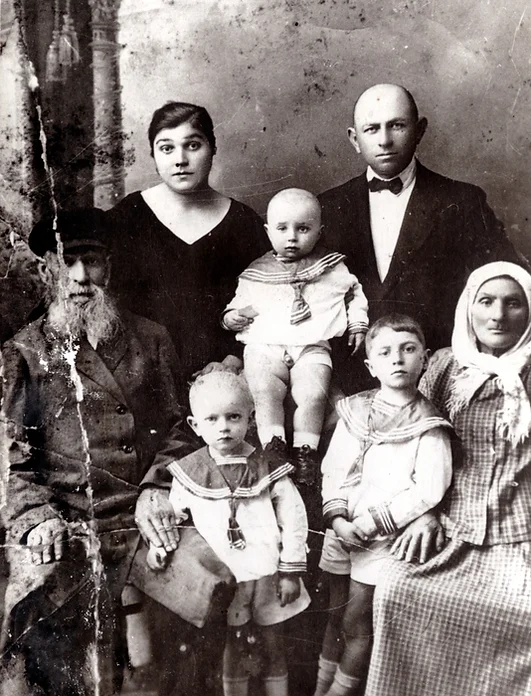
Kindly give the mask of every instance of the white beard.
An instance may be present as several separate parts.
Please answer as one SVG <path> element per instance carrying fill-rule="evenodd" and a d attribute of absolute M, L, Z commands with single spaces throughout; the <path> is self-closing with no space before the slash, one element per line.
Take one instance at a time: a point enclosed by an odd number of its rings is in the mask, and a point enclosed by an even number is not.
<path fill-rule="evenodd" d="M 93 345 L 108 341 L 114 336 L 120 325 L 120 320 L 114 303 L 103 287 L 92 284 L 89 288 L 93 295 L 82 303 L 76 301 L 69 297 L 69 288 L 58 287 L 54 282 L 52 287 L 48 286 L 48 298 L 49 302 L 48 315 L 48 321 L 51 327 L 60 334 L 78 339 L 82 337 L 87 337 Z"/>

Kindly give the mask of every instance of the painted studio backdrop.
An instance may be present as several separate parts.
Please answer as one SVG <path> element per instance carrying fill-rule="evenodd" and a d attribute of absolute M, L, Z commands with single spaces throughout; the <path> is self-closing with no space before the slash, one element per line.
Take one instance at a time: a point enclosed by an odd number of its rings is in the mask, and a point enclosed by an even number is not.
<path fill-rule="evenodd" d="M 355 96 L 372 83 L 386 81 L 401 82 L 414 93 L 430 127 L 419 151 L 425 164 L 453 177 L 475 182 L 487 191 L 491 205 L 505 224 L 511 238 L 527 256 L 531 251 L 528 233 L 531 203 L 528 191 L 528 165 L 531 146 L 531 9 L 525 0 L 448 0 L 444 3 L 409 0 L 389 2 L 364 0 L 106 0 L 2 0 L 1 6 L 0 109 L 1 215 L 0 312 L 18 329 L 37 292 L 23 243 L 35 218 L 54 201 L 65 208 L 93 204 L 107 209 L 125 193 L 148 186 L 157 180 L 145 133 L 153 110 L 172 98 L 206 105 L 214 119 L 218 144 L 212 184 L 262 213 L 270 196 L 282 187 L 301 186 L 318 193 L 353 176 L 362 166 L 346 137 Z"/>
<path fill-rule="evenodd" d="M 34 221 L 57 206 L 71 208 L 94 205 L 108 210 L 127 193 L 153 185 L 159 181 L 149 151 L 147 128 L 153 111 L 170 99 L 205 105 L 214 119 L 218 149 L 212 176 L 213 186 L 263 213 L 268 200 L 279 189 L 296 186 L 319 193 L 358 174 L 364 168 L 347 139 L 355 97 L 367 87 L 378 82 L 400 82 L 413 93 L 429 125 L 419 153 L 424 164 L 444 174 L 479 185 L 487 191 L 490 205 L 505 223 L 509 237 L 526 256 L 531 257 L 529 174 L 531 147 L 531 4 L 525 0 L 312 0 L 0 0 L 0 315 L 17 331 L 41 295 L 33 259 L 25 243 Z"/>

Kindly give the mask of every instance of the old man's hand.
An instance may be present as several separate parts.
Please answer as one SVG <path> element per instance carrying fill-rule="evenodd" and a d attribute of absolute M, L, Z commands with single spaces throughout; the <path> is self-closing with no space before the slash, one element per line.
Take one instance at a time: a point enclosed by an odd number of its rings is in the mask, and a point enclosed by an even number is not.
<path fill-rule="evenodd" d="M 138 499 L 135 514 L 135 521 L 145 542 L 156 547 L 163 547 L 166 552 L 176 551 L 178 545 L 179 537 L 175 514 L 169 501 L 168 492 L 162 489 L 154 488 L 146 488 L 141 493 Z"/>
<path fill-rule="evenodd" d="M 28 533 L 26 543 L 30 550 L 32 564 L 37 565 L 49 563 L 61 560 L 64 554 L 67 531 L 66 523 L 61 518 L 52 518 L 41 523 L 35 527 Z"/>

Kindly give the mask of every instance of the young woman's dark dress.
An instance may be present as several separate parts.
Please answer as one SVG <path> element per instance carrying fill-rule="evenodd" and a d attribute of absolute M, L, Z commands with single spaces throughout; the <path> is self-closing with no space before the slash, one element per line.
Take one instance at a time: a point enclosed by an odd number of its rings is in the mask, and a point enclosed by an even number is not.
<path fill-rule="evenodd" d="M 185 379 L 211 361 L 220 361 L 228 354 L 241 354 L 233 333 L 222 329 L 220 322 L 221 313 L 234 294 L 238 276 L 249 263 L 267 250 L 267 239 L 261 218 L 247 206 L 233 199 L 225 218 L 206 235 L 190 245 L 175 235 L 156 217 L 139 192 L 127 195 L 110 213 L 114 238 L 112 284 L 119 301 L 131 311 L 147 317 L 163 325 L 168 329 L 181 360 Z"/>

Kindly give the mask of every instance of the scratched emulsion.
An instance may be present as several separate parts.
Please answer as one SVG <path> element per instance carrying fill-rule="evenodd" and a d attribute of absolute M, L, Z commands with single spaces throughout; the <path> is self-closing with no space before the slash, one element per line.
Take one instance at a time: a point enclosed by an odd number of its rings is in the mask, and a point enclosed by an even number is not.
<path fill-rule="evenodd" d="M 82 446 L 85 456 L 84 463 L 87 481 L 86 492 L 88 503 L 87 507 L 89 520 L 81 525 L 80 537 L 83 542 L 92 570 L 94 587 L 94 641 L 90 667 L 94 678 L 95 696 L 100 695 L 100 678 L 98 654 L 98 646 L 100 631 L 100 606 L 99 597 L 101 592 L 104 569 L 100 551 L 100 545 L 94 513 L 93 489 L 91 483 L 91 461 L 88 437 L 83 422 L 80 406 L 84 397 L 82 381 L 77 371 L 75 362 L 78 349 L 78 344 L 70 332 L 63 346 L 63 359 L 69 367 L 71 382 L 74 388 L 77 412 L 82 436 Z M 49 192 L 49 206 L 53 212 L 55 229 L 58 207 L 55 194 L 54 173 L 48 162 L 48 140 L 39 100 L 40 86 L 33 64 L 25 51 L 20 64 L 30 98 L 27 103 L 34 104 L 34 113 L 31 118 L 36 125 L 41 157 Z M 6 435 L 6 419 L 1 417 L 1 430 L 2 484 L 1 491 L 3 504 L 10 504 L 5 499 L 5 484 L 9 475 L 8 454 L 9 441 Z M 58 259 L 61 267 L 66 270 L 63 253 L 63 247 L 60 235 L 56 233 Z M 18 43 L 26 48 L 24 32 L 21 32 Z M 15 249 L 15 242 L 13 230 L 9 241 Z M 16 444 L 22 448 L 27 447 L 25 441 Z M 13 26 L 18 28 L 18 22 L 14 21 Z M 17 5 L 15 9 L 20 11 L 21 7 Z M 5 273 L 8 275 L 9 265 Z"/>
<path fill-rule="evenodd" d="M 124 162 L 126 192 L 144 188 L 158 181 L 145 136 L 152 111 L 170 98 L 205 104 L 214 117 L 218 142 L 213 185 L 262 211 L 275 190 L 298 185 L 319 193 L 358 174 L 362 165 L 346 139 L 354 97 L 370 84 L 383 81 L 402 82 L 413 91 L 430 124 L 419 154 L 424 162 L 440 172 L 483 185 L 512 238 L 525 253 L 531 252 L 528 160 L 531 152 L 531 81 L 530 75 L 531 16 L 527 0 L 444 0 L 115 0 L 119 8 L 119 55 L 123 133 L 115 133 L 130 145 Z M 56 138 L 59 125 L 40 115 L 43 85 L 37 81 L 25 39 L 44 50 L 51 39 L 51 25 L 44 23 L 27 28 L 33 35 L 25 37 L 14 10 L 32 10 L 36 4 L 26 0 L 0 0 L 0 313 L 17 330 L 41 292 L 34 262 L 24 242 L 39 211 L 39 200 L 46 198 L 53 208 L 58 200 L 54 179 L 66 176 L 36 151 L 62 145 Z M 64 207 L 90 203 L 91 177 L 76 179 L 74 164 L 90 169 L 90 147 L 75 146 L 68 162 L 71 179 Z M 80 105 L 78 118 L 90 124 L 91 112 L 80 107 L 92 103 L 91 80 L 86 78 L 59 95 L 62 100 Z M 78 34 L 88 47 L 91 34 L 89 1 L 75 0 Z M 97 536 L 89 524 L 87 548 L 98 589 L 102 570 Z M 84 395 L 75 367 L 75 343 L 65 354 L 77 392 L 78 411 Z M 0 432 L 1 483 L 6 482 L 6 438 Z M 84 75 L 90 77 L 91 55 L 83 52 Z M 65 136 L 74 142 L 78 122 L 73 120 Z M 85 441 L 87 477 L 90 472 L 89 444 Z M 42 6 L 53 6 L 51 0 L 41 0 Z"/>

